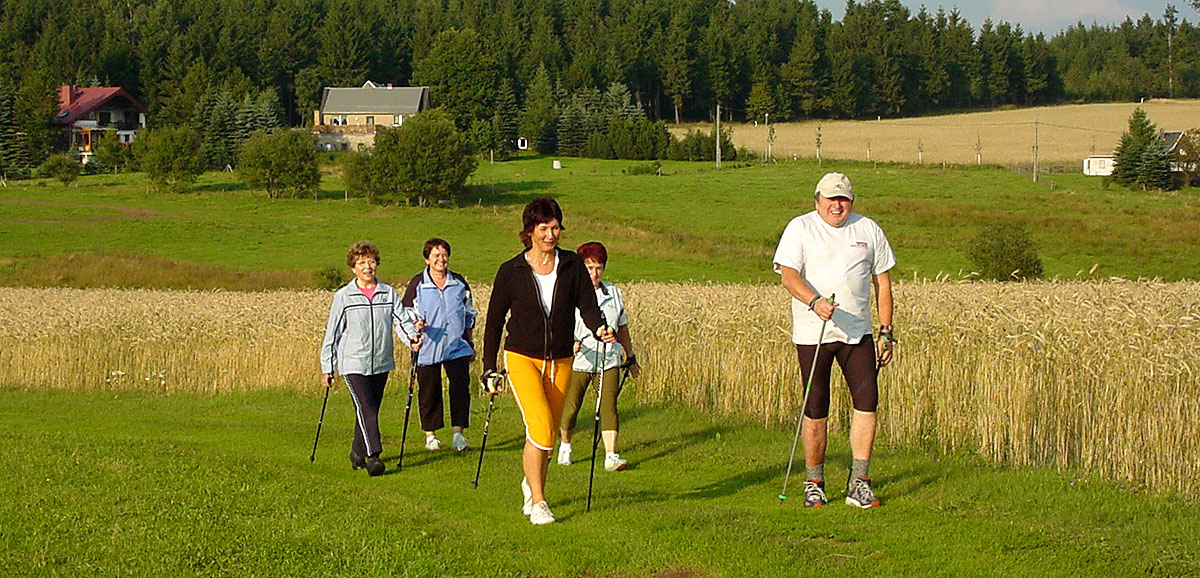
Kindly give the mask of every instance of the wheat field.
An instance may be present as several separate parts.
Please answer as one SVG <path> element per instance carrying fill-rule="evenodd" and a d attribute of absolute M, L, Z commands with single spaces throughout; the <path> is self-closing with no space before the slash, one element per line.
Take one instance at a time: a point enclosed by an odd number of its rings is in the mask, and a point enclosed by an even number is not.
<path fill-rule="evenodd" d="M 822 159 L 939 164 L 970 164 L 1033 165 L 1035 143 L 1042 166 L 1063 166 L 1072 171 L 1081 171 L 1083 158 L 1093 154 L 1111 154 L 1127 127 L 1130 115 L 1140 106 L 1146 110 L 1148 118 L 1163 131 L 1181 131 L 1200 127 L 1200 100 L 1156 99 L 1140 103 L 1082 104 L 1013 109 L 912 118 L 869 120 L 829 120 L 775 123 L 775 140 L 771 147 L 775 159 L 813 158 L 817 155 L 816 138 L 820 128 Z M 745 147 L 761 155 L 767 149 L 768 130 L 760 119 L 759 123 L 734 123 L 726 125 L 736 146 Z M 712 124 L 672 127 L 678 135 L 690 128 L 712 131 Z"/>
<path fill-rule="evenodd" d="M 1114 281 L 1003 283 L 908 282 L 896 285 L 897 359 L 880 376 L 880 441 L 977 455 L 1005 465 L 1048 464 L 1067 469 L 1077 468 L 1162 491 L 1193 492 L 1200 488 L 1200 350 L 1195 336 L 1200 328 L 1200 284 L 1193 282 Z M 0 385 L 18 389 L 140 390 L 155 393 L 223 393 L 268 388 L 319 391 L 317 355 L 331 294 L 317 291 L 217 292 L 0 288 Z M 624 287 L 635 345 L 645 371 L 642 377 L 627 386 L 626 403 L 682 404 L 720 415 L 748 417 L 769 425 L 793 424 L 803 388 L 790 336 L 788 297 L 779 286 L 633 283 Z M 839 431 L 848 425 L 848 396 L 837 382 L 830 422 Z M 487 305 L 488 287 L 476 287 L 476 304 Z"/>

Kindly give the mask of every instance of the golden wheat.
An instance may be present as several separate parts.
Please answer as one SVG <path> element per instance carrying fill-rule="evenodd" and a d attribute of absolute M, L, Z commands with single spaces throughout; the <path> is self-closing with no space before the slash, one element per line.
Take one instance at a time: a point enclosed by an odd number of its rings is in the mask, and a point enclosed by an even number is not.
<path fill-rule="evenodd" d="M 1140 103 L 1112 103 L 1034 107 L 911 118 L 849 121 L 829 120 L 778 123 L 772 149 L 775 159 L 812 158 L 816 156 L 817 129 L 821 130 L 821 156 L 826 159 L 935 164 L 974 164 L 978 161 L 988 164 L 1033 164 L 1035 143 L 1040 162 L 1046 165 L 1064 165 L 1076 171 L 1082 170 L 1082 160 L 1090 154 L 1111 154 L 1128 124 L 1129 115 L 1139 106 L 1145 109 L 1150 120 L 1163 130 L 1181 131 L 1197 127 L 1200 100 L 1155 99 Z M 762 153 L 767 147 L 767 128 L 764 124 L 722 123 L 729 128 L 734 145 Z M 677 135 L 692 129 L 711 131 L 711 125 L 692 124 L 673 128 Z"/>
<path fill-rule="evenodd" d="M 895 323 L 901 340 L 896 361 L 881 373 L 880 438 L 885 442 L 975 453 L 997 462 L 1079 468 L 1161 490 L 1193 492 L 1200 487 L 1200 366 L 1195 336 L 1200 328 L 1200 283 L 1109 281 L 1008 284 L 932 282 L 897 284 Z M 0 382 L 11 388 L 137 389 L 155 392 L 229 392 L 268 388 L 317 389 L 317 355 L 331 294 L 319 291 L 254 293 L 0 288 Z M 626 390 L 639 403 L 679 403 L 718 415 L 750 416 L 766 424 L 795 423 L 802 385 L 790 333 L 788 298 L 779 286 L 632 283 L 625 288 L 635 343 L 646 373 Z M 836 383 L 831 424 L 841 430 L 847 426 L 849 399 Z M 487 304 L 488 287 L 476 287 L 477 304 Z"/>

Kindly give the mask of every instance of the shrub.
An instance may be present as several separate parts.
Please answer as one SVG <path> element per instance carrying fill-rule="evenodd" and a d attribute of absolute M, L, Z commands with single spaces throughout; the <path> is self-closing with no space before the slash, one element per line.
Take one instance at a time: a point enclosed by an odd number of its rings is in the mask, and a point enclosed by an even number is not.
<path fill-rule="evenodd" d="M 690 131 L 681 139 L 672 141 L 667 151 L 667 158 L 671 160 L 700 161 L 714 161 L 716 144 L 713 132 Z M 721 137 L 721 148 L 722 160 L 729 161 L 736 160 L 738 155 L 728 132 L 722 130 Z"/>
<path fill-rule="evenodd" d="M 204 164 L 201 152 L 201 142 L 197 133 L 187 126 L 175 128 L 162 128 L 146 132 L 135 141 L 135 154 L 142 170 L 146 172 L 155 190 L 165 192 L 185 192 L 203 171 Z"/>
<path fill-rule="evenodd" d="M 57 153 L 49 156 L 40 167 L 39 171 L 41 175 L 57 179 L 65 185 L 72 183 L 77 180 L 82 170 L 82 164 L 74 157 L 64 153 Z"/>
<path fill-rule="evenodd" d="M 313 276 L 314 283 L 317 288 L 323 290 L 336 290 L 350 281 L 351 271 L 343 266 L 330 265 L 314 271 Z"/>
<path fill-rule="evenodd" d="M 623 173 L 627 175 L 654 175 L 661 176 L 662 163 L 659 161 L 652 161 L 633 165 L 623 170 Z"/>
<path fill-rule="evenodd" d="M 414 115 L 398 128 L 382 127 L 377 131 L 373 150 L 358 158 L 354 158 L 346 164 L 346 181 L 348 189 L 364 194 L 372 201 L 387 195 L 401 198 L 407 204 L 416 199 L 423 207 L 428 201 L 444 198 L 459 190 L 476 165 L 469 145 L 446 114 L 437 109 Z"/>
<path fill-rule="evenodd" d="M 1000 223 L 985 227 L 972 242 L 968 251 L 968 256 L 975 271 L 981 279 L 1003 281 L 1031 279 L 1041 278 L 1043 271 L 1043 267 L 1035 246 L 1023 225 L 1012 223 Z"/>
<path fill-rule="evenodd" d="M 285 130 L 269 134 L 264 131 L 255 132 L 243 143 L 239 156 L 239 172 L 252 186 L 264 188 L 271 199 L 286 196 L 294 197 L 318 193 L 321 176 L 318 168 L 315 136 L 305 131 Z"/>

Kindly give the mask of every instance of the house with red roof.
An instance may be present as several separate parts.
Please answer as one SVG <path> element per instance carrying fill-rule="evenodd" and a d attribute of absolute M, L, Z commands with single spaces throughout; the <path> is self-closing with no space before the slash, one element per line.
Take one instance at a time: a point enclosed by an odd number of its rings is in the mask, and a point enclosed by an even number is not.
<path fill-rule="evenodd" d="M 94 87 L 86 88 L 63 84 L 59 91 L 60 109 L 52 124 L 63 129 L 63 142 L 68 149 L 78 152 L 85 163 L 92 156 L 94 146 L 104 131 L 113 130 L 120 143 L 127 144 L 132 143 L 138 130 L 145 129 L 147 109 L 120 87 Z"/>

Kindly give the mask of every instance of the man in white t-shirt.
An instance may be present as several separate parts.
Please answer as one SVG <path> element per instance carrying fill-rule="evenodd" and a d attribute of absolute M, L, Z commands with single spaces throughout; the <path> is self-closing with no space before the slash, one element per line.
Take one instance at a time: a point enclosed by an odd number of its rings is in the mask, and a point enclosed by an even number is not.
<path fill-rule="evenodd" d="M 846 503 L 865 509 L 881 505 L 870 486 L 869 462 L 876 429 L 877 383 L 878 368 L 892 361 L 894 338 L 892 328 L 893 301 L 889 271 L 896 263 L 886 236 L 874 221 L 851 211 L 855 197 L 849 179 L 841 173 L 828 173 L 819 180 L 814 196 L 815 211 L 793 218 L 784 231 L 774 257 L 774 270 L 781 274 L 782 282 L 792 296 L 793 338 L 804 378 L 811 386 L 803 417 L 802 432 L 807 471 L 805 507 L 820 507 L 826 504 L 824 467 L 830 394 L 829 380 L 833 362 L 836 358 L 849 387 L 854 408 L 850 428 L 850 442 L 853 461 L 847 489 Z M 872 335 L 870 296 L 873 286 L 880 323 L 878 349 Z M 813 367 L 813 355 L 817 357 L 812 379 L 807 374 Z"/>

